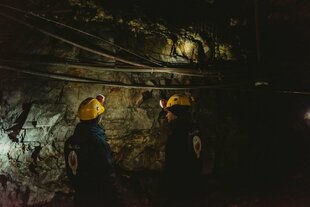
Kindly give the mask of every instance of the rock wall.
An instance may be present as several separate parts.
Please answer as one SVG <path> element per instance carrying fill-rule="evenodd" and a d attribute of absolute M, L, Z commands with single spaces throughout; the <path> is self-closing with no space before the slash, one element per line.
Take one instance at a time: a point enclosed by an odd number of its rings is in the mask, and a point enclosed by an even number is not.
<path fill-rule="evenodd" d="M 114 153 L 119 167 L 130 171 L 145 170 L 161 170 L 163 163 L 165 137 L 163 133 L 163 120 L 159 118 L 160 109 L 158 102 L 160 95 L 158 91 L 139 90 L 104 87 L 100 85 L 82 84 L 48 80 L 32 76 L 15 73 L 1 73 L 2 79 L 0 92 L 1 96 L 1 122 L 0 143 L 1 147 L 0 156 L 1 196 L 0 203 L 4 206 L 19 206 L 49 203 L 57 192 L 66 193 L 71 192 L 66 183 L 66 177 L 64 171 L 63 146 L 65 141 L 73 132 L 75 125 L 79 122 L 76 114 L 79 103 L 86 98 L 100 93 L 106 95 L 106 110 L 101 124 L 105 127 L 108 140 Z"/>
<path fill-rule="evenodd" d="M 78 121 L 76 114 L 79 103 L 87 97 L 101 93 L 106 96 L 106 111 L 102 122 L 117 163 L 126 197 L 129 206 L 135 206 L 133 198 L 145 202 L 145 206 L 152 206 L 148 199 L 156 194 L 161 170 L 164 164 L 164 147 L 166 139 L 166 123 L 158 104 L 159 98 L 169 96 L 177 91 L 170 90 L 128 89 L 104 86 L 97 84 L 85 84 L 54 80 L 12 72 L 1 71 L 0 100 L 1 113 L 0 128 L 0 205 L 5 206 L 48 206 L 52 203 L 58 205 L 70 202 L 72 198 L 72 189 L 69 188 L 64 169 L 63 148 L 64 141 L 71 135 Z M 309 129 L 303 122 L 304 113 L 309 101 L 306 97 L 297 97 L 260 92 L 246 92 L 241 90 L 201 89 L 188 91 L 178 91 L 191 94 L 194 99 L 194 118 L 200 126 L 207 145 L 204 155 L 204 174 L 209 178 L 226 189 L 240 190 L 263 185 L 270 185 L 291 179 L 297 174 L 304 180 L 303 174 L 309 165 L 308 141 Z M 121 78 L 130 77 L 129 81 L 134 81 L 135 76 L 116 72 L 113 77 Z M 140 75 L 140 81 L 148 82 L 150 75 Z M 165 75 L 151 78 L 156 82 Z M 181 77 L 176 77 L 177 81 L 182 82 Z M 105 72 L 105 77 L 112 78 Z M 209 187 L 208 183 L 204 186 Z"/>
<path fill-rule="evenodd" d="M 102 121 L 118 167 L 122 173 L 123 187 L 129 203 L 132 195 L 145 202 L 145 206 L 149 206 L 147 199 L 154 194 L 164 162 L 164 149 L 166 138 L 166 122 L 158 104 L 159 98 L 168 97 L 177 92 L 191 94 L 194 100 L 194 118 L 199 124 L 206 142 L 204 174 L 215 177 L 222 182 L 225 187 L 245 186 L 249 183 L 263 183 L 266 177 L 275 178 L 282 169 L 288 171 L 286 158 L 290 158 L 291 163 L 296 160 L 299 146 L 293 138 L 295 133 L 287 134 L 295 120 L 287 118 L 283 112 L 292 107 L 296 112 L 299 105 L 292 100 L 278 99 L 268 92 L 263 95 L 256 92 L 246 92 L 247 88 L 180 90 L 130 89 L 94 84 L 55 80 L 41 77 L 38 74 L 49 74 L 80 77 L 96 79 L 105 82 L 152 86 L 197 85 L 223 84 L 237 81 L 240 77 L 232 72 L 226 76 L 206 66 L 214 60 L 231 61 L 247 59 L 226 38 L 219 38 L 215 29 L 208 25 L 201 25 L 197 28 L 193 27 L 174 28 L 163 23 L 150 22 L 145 19 L 132 16 L 125 18 L 111 15 L 101 7 L 96 6 L 92 1 L 70 1 L 76 12 L 56 16 L 47 12 L 47 17 L 71 25 L 78 25 L 79 29 L 94 34 L 153 60 L 170 65 L 179 64 L 210 72 L 203 78 L 164 73 L 138 73 L 107 71 L 101 70 L 102 63 L 107 68 L 116 68 L 123 65 L 112 58 L 107 58 L 52 38 L 3 18 L 0 20 L 1 28 L 6 28 L 0 35 L 2 66 L 18 68 L 10 71 L 1 69 L 0 78 L 0 206 L 42 206 L 71 204 L 72 192 L 68 185 L 64 169 L 63 150 L 64 141 L 71 135 L 78 120 L 76 114 L 79 103 L 86 98 L 100 93 L 106 95 L 106 110 Z M 121 57 L 125 52 L 100 40 L 87 37 L 69 32 L 52 24 L 34 18 L 31 23 L 40 28 L 99 51 L 107 51 Z M 96 63 L 98 68 L 88 68 L 69 66 L 75 63 Z M 291 143 L 295 143 L 294 155 L 287 156 Z M 18 72 L 23 69 L 37 74 L 37 77 Z M 280 152 L 273 149 L 278 149 L 278 143 L 282 143 Z M 285 109 L 281 101 L 289 103 Z M 281 130 L 284 123 L 287 129 Z M 291 117 L 297 116 L 292 111 Z M 140 206 L 132 202 L 132 206 Z M 273 167 L 277 160 L 279 164 Z M 284 138 L 282 142 L 278 137 Z"/>
<path fill-rule="evenodd" d="M 163 97 L 167 97 L 177 91 L 164 91 L 145 89 L 128 89 L 104 86 L 99 84 L 82 84 L 65 81 L 58 81 L 37 76 L 32 76 L 14 71 L 1 70 L 0 75 L 1 81 L 0 90 L 1 106 L 0 133 L 0 182 L 0 206 L 27 206 L 46 205 L 64 195 L 64 200 L 71 200 L 71 190 L 67 184 L 67 179 L 64 171 L 63 148 L 64 141 L 73 133 L 74 128 L 78 121 L 76 114 L 78 106 L 83 99 L 100 93 L 106 96 L 106 110 L 102 123 L 106 130 L 108 140 L 115 155 L 117 165 L 123 170 L 131 172 L 150 171 L 161 171 L 164 162 L 165 128 L 165 121 L 158 103 L 159 99 Z M 104 58 L 95 54 L 76 48 L 18 24 L 14 24 L 6 19 L 0 21 L 3 28 L 8 28 L 1 37 L 1 41 L 5 43 L 0 50 L 0 56 L 9 60 L 2 65 L 10 65 L 14 68 L 25 69 L 33 72 L 48 73 L 97 79 L 108 82 L 120 82 L 126 84 L 140 84 L 154 86 L 177 85 L 181 84 L 188 85 L 192 82 L 192 78 L 173 74 L 139 73 L 127 73 L 102 71 L 98 68 L 94 69 L 77 68 L 60 65 L 47 64 L 59 59 L 63 62 L 95 61 L 101 63 L 115 63 L 115 60 Z M 124 46 L 140 44 L 152 49 L 156 41 L 158 52 L 167 45 L 166 36 L 161 42 L 152 32 L 150 44 L 146 45 L 148 37 L 139 30 L 137 34 L 141 36 L 140 40 L 136 40 L 134 34 L 123 36 L 118 42 L 125 42 Z M 118 38 L 110 23 L 88 26 L 82 19 L 80 27 L 88 27 L 86 31 L 105 28 L 102 36 L 113 41 Z M 49 25 L 35 22 L 49 31 L 68 35 Z M 197 52 L 189 52 L 195 56 L 185 57 L 187 63 L 191 58 L 197 62 Z M 197 51 L 197 43 L 191 43 L 190 51 Z M 42 61 L 43 65 L 27 62 L 28 58 L 38 62 Z M 102 46 L 100 42 L 88 42 L 88 45 Z M 71 37 L 84 43 L 84 39 L 77 36 Z M 170 53 L 171 43 L 163 54 Z M 103 48 L 110 50 L 116 49 L 104 46 Z M 197 84 L 203 81 L 198 79 Z M 150 180 L 156 181 L 153 176 Z M 125 32 L 130 33 L 126 27 Z M 166 61 L 171 59 L 160 59 Z M 147 50 L 149 54 L 153 53 Z"/>
<path fill-rule="evenodd" d="M 130 89 L 108 87 L 98 84 L 84 84 L 53 80 L 27 74 L 2 71 L 1 76 L 0 94 L 1 100 L 1 160 L 0 164 L 1 194 L 0 204 L 4 206 L 27 206 L 46 205 L 59 199 L 60 194 L 63 198 L 62 202 L 70 200 L 72 190 L 68 186 L 64 168 L 63 149 L 64 141 L 71 135 L 78 120 L 76 113 L 80 102 L 86 98 L 100 93 L 106 95 L 106 110 L 101 123 L 104 127 L 119 169 L 128 173 L 121 173 L 125 190 L 129 194 L 136 193 L 144 199 L 151 195 L 144 195 L 146 191 L 153 195 L 159 183 L 158 178 L 164 164 L 164 150 L 166 138 L 166 121 L 158 103 L 160 98 L 169 96 L 177 92 L 186 93 L 193 96 L 194 102 L 194 118 L 199 124 L 208 147 L 204 154 L 205 159 L 204 174 L 209 175 L 213 173 L 215 167 L 221 172 L 229 172 L 231 166 L 238 164 L 241 156 L 239 149 L 245 147 L 237 143 L 242 142 L 247 138 L 232 112 L 233 108 L 228 109 L 230 104 L 236 104 L 242 102 L 229 92 L 220 93 L 220 91 L 208 90 L 178 91 L 168 90 Z M 88 76 L 98 76 L 116 80 L 135 81 L 135 74 L 100 72 L 92 73 L 88 71 Z M 149 84 L 160 82 L 171 75 L 139 74 L 139 81 Z M 180 76 L 175 76 L 176 83 L 182 83 L 186 77 Z M 136 184 L 141 191 L 135 193 Z M 226 108 L 226 114 L 220 108 Z M 213 162 L 218 159 L 218 163 Z M 145 172 L 155 172 L 150 174 Z"/>

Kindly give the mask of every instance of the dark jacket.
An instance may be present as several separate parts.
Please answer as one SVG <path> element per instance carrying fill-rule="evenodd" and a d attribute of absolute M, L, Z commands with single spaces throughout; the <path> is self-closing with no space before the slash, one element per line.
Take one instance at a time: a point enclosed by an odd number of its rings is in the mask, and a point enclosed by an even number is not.
<path fill-rule="evenodd" d="M 111 150 L 106 140 L 104 129 L 95 122 L 81 122 L 76 127 L 73 135 L 66 141 L 64 150 L 67 174 L 71 183 L 75 190 L 75 201 L 78 206 L 100 206 L 104 205 L 109 206 L 120 206 L 120 195 L 119 190 L 116 184 L 116 177 Z"/>
<path fill-rule="evenodd" d="M 164 190 L 166 194 L 165 197 L 173 201 L 176 199 L 185 205 L 184 201 L 191 201 L 201 193 L 201 179 L 202 163 L 202 159 L 201 152 L 199 158 L 194 150 L 193 139 L 196 136 L 200 137 L 199 132 L 193 123 L 190 122 L 190 119 L 184 118 L 178 118 L 169 124 L 170 131 L 168 137 L 166 145 L 165 156 L 164 183 Z"/>

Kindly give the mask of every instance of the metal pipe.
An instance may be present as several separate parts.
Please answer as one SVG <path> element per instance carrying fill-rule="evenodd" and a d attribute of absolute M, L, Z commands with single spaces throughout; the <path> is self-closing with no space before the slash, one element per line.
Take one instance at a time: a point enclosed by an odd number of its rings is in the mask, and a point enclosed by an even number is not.
<path fill-rule="evenodd" d="M 192 85 L 186 86 L 182 85 L 174 86 L 154 86 L 142 85 L 132 84 L 132 85 L 121 83 L 114 82 L 110 82 L 99 80 L 79 77 L 71 76 L 60 74 L 32 71 L 5 66 L 0 65 L 0 69 L 23 73 L 40 77 L 63 81 L 76 82 L 87 84 L 98 84 L 110 87 L 116 87 L 121 88 L 134 89 L 169 90 L 178 90 L 201 89 L 233 89 L 230 87 L 243 85 L 248 84 L 248 82 L 229 84 L 207 85 Z M 287 94 L 302 95 L 310 95 L 310 92 L 300 91 L 275 90 L 273 91 L 264 91 L 262 92 L 279 93 Z M 253 92 L 261 92 L 263 91 L 251 89 L 234 89 L 237 90 Z"/>
<path fill-rule="evenodd" d="M 92 70 L 97 70 L 117 72 L 124 72 L 147 73 L 161 73 L 174 74 L 186 76 L 197 77 L 213 77 L 211 76 L 220 77 L 227 76 L 227 74 L 242 75 L 248 75 L 243 71 L 222 71 L 218 70 L 210 71 L 201 71 L 196 69 L 176 68 L 160 68 L 162 67 L 147 68 L 119 67 L 113 67 L 109 65 L 94 64 L 80 63 L 75 63 L 70 61 L 68 62 L 55 62 L 35 61 L 8 59 L 0 58 L 0 63 L 8 63 L 25 64 L 38 65 L 53 66 L 53 67 L 57 66 L 71 68 L 87 69 Z"/>
<path fill-rule="evenodd" d="M 34 64 L 52 66 L 70 67 L 74 68 L 85 69 L 97 69 L 106 71 L 121 72 L 126 72 L 147 73 L 164 73 L 181 75 L 185 76 L 202 77 L 209 76 L 214 73 L 208 72 L 203 73 L 200 71 L 194 70 L 196 71 L 180 68 L 131 68 L 125 67 L 127 68 L 116 68 L 108 66 L 100 65 L 79 64 L 75 63 L 61 62 L 50 62 L 34 61 L 18 60 L 4 59 L 0 58 L 0 62 L 6 62 L 22 64 Z M 218 73 L 215 74 L 218 75 Z"/>
<path fill-rule="evenodd" d="M 160 90 L 178 90 L 199 89 L 203 89 L 222 88 L 242 85 L 247 83 L 246 82 L 240 83 L 227 84 L 209 85 L 180 85 L 152 86 L 146 85 L 132 84 L 128 84 L 117 82 L 105 81 L 96 79 L 92 79 L 83 77 L 70 76 L 65 74 L 60 74 L 43 72 L 39 71 L 32 71 L 23 69 L 19 69 L 7 66 L 0 65 L 0 69 L 1 69 L 28 74 L 46 78 L 59 80 L 66 81 L 83 83 L 92 84 L 97 84 L 106 86 L 111 87 L 115 87 L 131 89 L 146 89 L 155 90 L 153 89 Z"/>

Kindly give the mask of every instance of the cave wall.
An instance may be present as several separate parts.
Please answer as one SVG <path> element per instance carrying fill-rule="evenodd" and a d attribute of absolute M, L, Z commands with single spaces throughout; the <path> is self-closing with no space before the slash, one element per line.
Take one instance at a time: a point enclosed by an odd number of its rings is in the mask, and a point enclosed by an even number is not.
<path fill-rule="evenodd" d="M 158 119 L 160 108 L 158 104 L 159 96 L 158 91 L 138 90 L 109 88 L 98 85 L 81 84 L 52 81 L 20 74 L 4 73 L 2 74 L 1 91 L 1 167 L 2 199 L 0 199 L 3 204 L 17 203 L 31 205 L 50 201 L 57 191 L 68 192 L 69 188 L 64 185 L 65 181 L 63 153 L 63 143 L 71 135 L 78 120 L 76 114 L 79 103 L 86 98 L 100 93 L 107 96 L 106 109 L 102 123 L 106 130 L 107 137 L 115 155 L 117 163 L 123 168 L 131 171 L 144 169 L 157 170 L 162 169 L 163 159 L 163 150 L 165 138 L 160 127 L 162 121 Z"/>
<path fill-rule="evenodd" d="M 103 117 L 102 124 L 106 130 L 107 137 L 115 157 L 118 168 L 129 173 L 122 173 L 122 177 L 126 177 L 123 188 L 128 192 L 133 191 L 134 187 L 131 182 L 139 182 L 139 188 L 144 188 L 144 191 L 155 191 L 158 186 L 158 179 L 164 164 L 164 147 L 166 139 L 166 129 L 167 123 L 158 103 L 160 98 L 169 96 L 177 92 L 186 93 L 193 96 L 194 102 L 194 119 L 198 121 L 208 146 L 204 154 L 205 158 L 204 175 L 212 174 L 215 166 L 214 161 L 215 152 L 212 146 L 217 135 L 214 129 L 218 125 L 216 112 L 217 102 L 213 99 L 218 96 L 211 90 L 176 91 L 141 89 L 128 89 L 104 86 L 99 84 L 82 84 L 48 79 L 16 72 L 2 71 L 1 76 L 1 144 L 0 174 L 1 178 L 1 204 L 5 206 L 25 206 L 46 205 L 58 199 L 60 195 L 66 200 L 71 200 L 72 190 L 68 185 L 68 181 L 65 174 L 63 154 L 63 146 L 66 139 L 71 135 L 78 120 L 76 113 L 80 102 L 86 98 L 100 93 L 106 95 L 106 110 Z M 117 80 L 131 80 L 125 72 L 111 75 Z M 148 75 L 140 75 L 140 81 L 144 78 L 147 84 L 152 85 L 154 81 L 148 80 Z M 233 129 L 234 136 L 238 136 L 238 125 Z M 184 77 L 176 76 L 175 81 L 182 82 Z M 149 175 L 143 172 L 155 172 L 154 176 Z M 225 130 L 230 133 L 231 128 L 225 126 Z M 165 75 L 158 76 L 163 80 Z M 107 76 L 108 72 L 101 72 Z M 147 184 L 142 184 L 142 180 Z"/>
<path fill-rule="evenodd" d="M 158 104 L 159 98 L 171 95 L 177 91 L 163 90 L 128 89 L 92 84 L 84 84 L 53 80 L 12 72 L 1 72 L 1 134 L 0 185 L 1 197 L 0 201 L 3 206 L 26 206 L 47 205 L 52 202 L 66 202 L 72 200 L 72 190 L 69 186 L 64 167 L 63 150 L 64 141 L 71 135 L 78 120 L 76 114 L 79 103 L 85 98 L 101 93 L 107 97 L 106 110 L 101 124 L 105 127 L 108 139 L 115 157 L 118 168 L 125 171 L 121 173 L 123 189 L 129 194 L 134 194 L 142 199 L 148 198 L 145 192 L 155 193 L 158 186 L 160 174 L 164 164 L 164 147 L 166 139 L 166 122 Z M 207 178 L 206 188 L 209 189 L 211 180 L 226 189 L 235 191 L 289 183 L 293 181 L 303 182 L 307 177 L 309 158 L 309 153 L 307 153 L 309 128 L 305 123 L 304 114 L 307 109 L 308 98 L 304 97 L 297 97 L 280 94 L 276 95 L 263 91 L 249 92 L 240 90 L 200 89 L 201 90 L 181 91 L 191 95 L 194 99 L 193 110 L 193 117 L 200 127 L 207 146 L 204 152 L 204 168 L 203 173 Z M 127 75 L 117 74 L 118 79 Z"/>
<path fill-rule="evenodd" d="M 36 73 L 60 75 L 90 78 L 108 82 L 128 84 L 139 84 L 151 86 L 180 85 L 190 85 L 192 81 L 190 77 L 164 73 L 165 74 L 150 73 L 146 74 L 134 73 L 108 72 L 99 68 L 92 69 L 68 67 L 64 65 L 44 64 L 59 60 L 65 62 L 84 62 L 116 64 L 116 60 L 91 53 L 60 41 L 19 24 L 14 24 L 6 19 L 2 19 L 0 23 L 3 28 L 7 28 L 0 37 L 3 42 L 0 53 L 4 61 L 1 64 L 18 70 L 1 70 L 1 86 L 0 90 L 1 102 L 1 157 L 0 161 L 1 191 L 0 204 L 4 206 L 26 206 L 43 205 L 56 201 L 61 194 L 68 200 L 72 199 L 72 190 L 68 185 L 64 169 L 63 150 L 64 141 L 73 133 L 74 128 L 78 121 L 76 114 L 78 106 L 82 100 L 90 96 L 94 96 L 100 93 L 106 96 L 106 110 L 102 122 L 119 168 L 130 172 L 134 172 L 133 176 L 125 174 L 125 182 L 135 176 L 135 172 L 146 171 L 161 171 L 164 162 L 165 128 L 165 120 L 158 103 L 160 98 L 167 97 L 178 91 L 163 91 L 147 89 L 129 89 L 113 87 L 108 87 L 98 84 L 82 84 L 65 81 L 60 81 L 27 74 L 17 69 L 22 69 Z M 172 43 L 167 45 L 169 41 L 165 35 L 160 35 L 161 41 L 153 34 L 143 34 L 139 24 L 134 24 L 132 28 L 139 27 L 138 38 L 126 28 L 121 40 L 117 38 L 117 31 L 120 35 L 124 30 L 114 31 L 110 23 L 92 24 L 87 25 L 88 30 L 96 30 L 103 37 L 112 41 L 125 42 L 124 45 L 144 45 L 150 50 L 144 51 L 151 56 L 155 44 L 158 53 L 164 48 L 164 54 L 170 55 Z M 90 47 L 94 46 L 101 51 L 108 50 L 112 52 L 115 48 L 100 41 L 85 41 L 85 37 L 73 36 L 50 25 L 34 22 L 38 26 L 51 32 L 57 32 L 65 38 L 71 38 Z M 178 57 L 187 62 L 192 58 L 197 63 L 197 44 L 190 41 L 190 51 L 187 55 Z M 150 185 L 144 187 L 148 192 L 148 187 L 156 187 L 156 178 L 151 178 Z M 176 57 L 164 56 L 161 60 L 174 62 Z M 82 22 L 80 27 L 87 27 Z M 139 182 L 142 178 L 135 178 Z M 133 188 L 129 183 L 128 188 Z"/>
<path fill-rule="evenodd" d="M 202 130 L 207 148 L 204 152 L 204 174 L 207 178 L 206 188 L 211 188 L 208 183 L 213 181 L 220 185 L 234 190 L 247 189 L 257 185 L 264 186 L 276 182 L 284 183 L 292 178 L 304 181 L 305 170 L 309 164 L 308 142 L 309 127 L 305 125 L 304 115 L 307 110 L 308 98 L 284 94 L 275 94 L 266 88 L 241 88 L 181 90 L 133 89 L 106 86 L 98 84 L 83 84 L 49 79 L 25 74 L 17 71 L 2 69 L 0 73 L 0 201 L 0 206 L 43 206 L 55 202 L 66 202 L 72 200 L 72 191 L 69 187 L 64 168 L 63 151 L 64 141 L 71 135 L 78 120 L 76 114 L 79 103 L 86 98 L 100 93 L 106 96 L 106 111 L 101 124 L 105 127 L 108 139 L 115 157 L 118 168 L 127 171 L 121 175 L 126 194 L 139 194 L 140 199 L 147 199 L 146 193 L 156 190 L 158 179 L 164 164 L 164 147 L 166 139 L 166 122 L 158 104 L 160 98 L 169 96 L 177 92 L 187 93 L 194 98 L 193 116 Z M 48 17 L 56 19 L 102 37 L 160 62 L 202 67 L 213 60 L 228 61 L 241 60 L 247 56 L 219 34 L 212 24 L 200 24 L 190 27 L 174 28 L 158 22 L 149 22 L 145 19 L 132 16 L 125 18 L 112 16 L 103 9 L 88 5 L 75 13 L 67 15 L 45 13 Z M 33 71 L 78 76 L 128 84 L 140 84 L 152 86 L 210 84 L 227 83 L 224 76 L 196 78 L 173 74 L 109 72 L 97 69 L 76 68 L 63 65 L 44 65 L 47 61 L 79 62 L 118 65 L 117 61 L 91 53 L 47 36 L 3 18 L 0 21 L 1 28 L 7 28 L 0 33 L 1 46 L 0 51 L 1 58 L 14 61 L 2 61 L 2 64 Z M 110 45 L 97 40 L 84 39 L 79 36 L 72 36 L 56 27 L 34 20 L 33 24 L 43 29 L 63 35 L 100 51 L 108 51 L 121 56 L 123 54 Z M 42 64 L 18 62 L 18 60 L 34 60 Z M 157 173 L 146 175 L 145 171 Z"/>

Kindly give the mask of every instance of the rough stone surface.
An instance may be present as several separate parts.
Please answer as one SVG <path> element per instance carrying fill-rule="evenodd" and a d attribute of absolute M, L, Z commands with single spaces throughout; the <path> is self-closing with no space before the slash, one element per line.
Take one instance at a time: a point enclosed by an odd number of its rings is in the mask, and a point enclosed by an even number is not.
<path fill-rule="evenodd" d="M 0 89 L 1 95 L 1 120 L 0 143 L 1 147 L 0 156 L 0 175 L 1 181 L 0 185 L 1 195 L 0 204 L 7 206 L 37 205 L 51 202 L 57 192 L 66 193 L 70 192 L 66 184 L 66 178 L 64 170 L 63 145 L 67 137 L 71 135 L 77 122 L 76 112 L 79 104 L 83 99 L 100 93 L 106 95 L 106 111 L 102 122 L 119 167 L 130 171 L 149 170 L 161 170 L 163 165 L 165 136 L 160 128 L 157 120 L 160 110 L 158 104 L 159 94 L 140 90 L 112 88 L 107 88 L 97 85 L 66 83 L 41 79 L 34 80 L 32 76 L 25 75 L 22 83 L 9 85 L 5 81 Z M 6 74 L 11 78 L 13 74 Z M 143 95 L 147 92 L 147 96 Z"/>
<path fill-rule="evenodd" d="M 164 165 L 164 149 L 166 138 L 166 122 L 158 103 L 159 99 L 166 98 L 177 92 L 191 94 L 190 90 L 178 91 L 163 91 L 147 89 L 127 89 L 96 84 L 84 84 L 67 81 L 58 81 L 36 76 L 32 76 L 14 71 L 1 71 L 0 78 L 0 206 L 36 206 L 56 202 L 60 194 L 70 200 L 72 190 L 68 187 L 63 156 L 63 146 L 65 141 L 73 132 L 74 128 L 78 121 L 76 114 L 80 102 L 88 97 L 93 97 L 100 93 L 106 96 L 106 110 L 101 123 L 104 127 L 117 163 L 117 167 L 128 172 L 125 177 L 134 182 L 142 182 L 145 177 L 137 178 L 146 171 L 160 172 Z M 235 59 L 230 42 L 218 42 L 218 47 L 211 49 L 211 40 L 202 36 L 191 27 L 173 29 L 164 23 L 152 22 L 134 17 L 125 18 L 114 16 L 93 1 L 69 0 L 70 5 L 74 7 L 74 16 L 64 14 L 61 18 L 51 14 L 52 19 L 73 25 L 79 25 L 79 29 L 91 33 L 129 49 L 150 59 L 168 64 L 188 64 L 192 66 L 208 62 L 212 56 L 222 60 L 230 60 Z M 78 48 L 20 25 L 1 19 L 0 24 L 1 28 L 7 28 L 0 38 L 1 44 L 5 43 L 0 49 L 0 55 L 7 58 L 18 57 L 33 59 L 42 63 L 48 62 L 52 60 L 59 60 L 66 62 L 109 64 L 116 68 L 118 62 L 112 58 L 108 58 Z M 173 74 L 109 72 L 98 69 L 77 68 L 72 66 L 60 65 L 21 64 L 17 61 L 12 63 L 12 67 L 30 69 L 35 72 L 59 74 L 96 79 L 109 82 L 128 84 L 144 84 L 150 86 L 184 85 L 204 83 L 204 80 Z M 74 36 L 58 27 L 43 25 L 35 20 L 30 22 L 39 27 L 43 27 L 52 33 L 56 31 L 79 44 L 105 51 L 122 56 L 122 52 L 101 40 L 91 40 L 78 35 Z M 149 193 L 157 181 L 152 174 L 148 177 L 147 184 L 139 184 L 142 190 Z M 44 1 L 28 1 L 34 4 L 39 8 L 46 6 Z M 214 167 L 211 162 L 207 167 L 209 174 Z M 205 108 L 210 104 L 206 101 L 201 103 L 201 107 Z M 49 1 L 48 6 L 58 6 Z M 215 115 L 210 109 L 209 114 Z M 204 126 L 205 131 L 210 128 Z M 210 133 L 213 138 L 217 136 Z M 126 189 L 132 193 L 132 189 Z M 206 114 L 203 110 L 202 115 Z"/>

